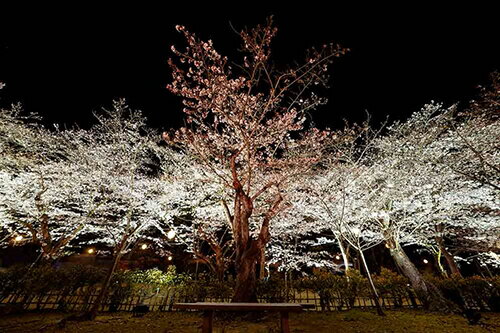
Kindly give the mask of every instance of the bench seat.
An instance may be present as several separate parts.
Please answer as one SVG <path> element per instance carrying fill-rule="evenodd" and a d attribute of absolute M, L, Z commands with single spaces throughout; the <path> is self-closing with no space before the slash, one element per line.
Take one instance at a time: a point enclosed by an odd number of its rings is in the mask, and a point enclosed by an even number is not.
<path fill-rule="evenodd" d="M 281 320 L 281 333 L 290 333 L 289 327 L 288 314 L 290 312 L 299 312 L 303 310 L 303 308 L 310 308 L 310 306 L 293 303 L 227 303 L 205 302 L 198 302 L 196 303 L 176 303 L 172 306 L 176 309 L 180 309 L 199 310 L 204 311 L 204 317 L 202 329 L 202 333 L 211 333 L 213 325 L 213 311 L 267 311 L 280 312 Z"/>

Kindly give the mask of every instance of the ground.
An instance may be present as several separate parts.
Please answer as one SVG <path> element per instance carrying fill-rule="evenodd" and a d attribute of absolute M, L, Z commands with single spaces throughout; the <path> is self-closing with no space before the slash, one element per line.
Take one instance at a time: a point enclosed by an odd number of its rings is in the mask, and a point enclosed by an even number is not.
<path fill-rule="evenodd" d="M 464 317 L 440 314 L 428 313 L 421 310 L 387 311 L 387 317 L 380 317 L 369 311 L 353 310 L 345 312 L 317 313 L 311 312 L 298 314 L 290 313 L 291 327 L 291 332 L 302 333 L 340 332 L 344 333 L 357 332 L 452 332 L 500 332 L 500 313 L 484 313 L 480 325 L 470 326 Z M 70 322 L 62 329 L 55 324 L 66 315 L 57 313 L 10 315 L 0 318 L 0 332 L 4 333 L 17 332 L 90 332 L 94 333 L 105 332 L 124 332 L 142 333 L 149 332 L 169 333 L 186 332 L 199 332 L 201 324 L 201 315 L 197 313 L 186 313 L 176 312 L 162 313 L 157 312 L 148 314 L 141 318 L 133 317 L 131 313 L 102 314 L 93 322 Z M 270 314 L 258 319 L 240 318 L 236 320 L 231 313 L 231 317 L 215 317 L 214 333 L 222 332 L 227 333 L 233 332 L 258 333 L 279 332 L 279 318 L 277 314 Z"/>

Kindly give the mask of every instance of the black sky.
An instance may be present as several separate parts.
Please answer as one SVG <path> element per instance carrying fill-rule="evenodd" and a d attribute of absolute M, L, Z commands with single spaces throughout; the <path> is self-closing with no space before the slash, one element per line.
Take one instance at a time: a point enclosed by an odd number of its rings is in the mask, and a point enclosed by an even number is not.
<path fill-rule="evenodd" d="M 275 63 L 284 63 L 302 59 L 306 48 L 332 41 L 350 48 L 351 52 L 334 64 L 328 105 L 315 114 L 317 122 L 334 127 L 344 118 L 359 122 L 367 110 L 379 120 L 388 115 L 393 119 L 402 119 L 431 100 L 447 103 L 465 102 L 475 94 L 477 85 L 486 83 L 490 72 L 500 68 L 498 20 L 492 7 L 464 8 L 459 12 L 447 9 L 408 7 L 367 8 L 361 7 L 327 9 L 324 5 L 303 3 L 298 8 L 268 7 L 238 8 L 235 1 L 232 8 L 197 7 L 196 3 L 187 3 L 181 8 L 138 8 L 134 7 L 106 9 L 97 7 L 83 8 L 49 7 L 12 9 L 1 8 L 0 49 L 0 81 L 8 84 L 0 93 L 1 106 L 19 100 L 28 112 L 36 112 L 45 117 L 47 123 L 87 126 L 93 121 L 92 112 L 110 104 L 114 98 L 125 97 L 132 107 L 143 110 L 152 126 L 160 128 L 175 127 L 181 123 L 180 101 L 164 88 L 170 79 L 167 63 L 171 44 L 184 45 L 174 26 L 182 23 L 203 38 L 214 40 L 215 47 L 229 55 L 240 42 L 231 28 L 230 23 L 237 29 L 263 22 L 268 15 L 274 14 L 279 31 L 274 46 Z"/>

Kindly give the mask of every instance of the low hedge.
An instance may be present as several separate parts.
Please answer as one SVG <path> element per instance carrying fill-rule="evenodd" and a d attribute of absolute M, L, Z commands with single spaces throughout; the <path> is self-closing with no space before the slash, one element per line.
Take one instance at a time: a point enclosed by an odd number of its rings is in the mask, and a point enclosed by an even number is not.
<path fill-rule="evenodd" d="M 166 273 L 158 269 L 126 271 L 118 272 L 113 277 L 107 301 L 115 308 L 131 295 L 138 295 L 146 298 L 159 293 L 175 293 L 175 298 L 180 301 L 192 302 L 209 300 L 218 301 L 230 301 L 236 283 L 231 279 L 221 282 L 208 275 L 200 274 L 196 280 L 184 273 L 177 273 L 174 266 L 170 266 Z M 31 268 L 18 266 L 0 272 L 0 302 L 10 295 L 23 295 L 15 298 L 17 303 L 27 303 L 36 296 L 51 292 L 69 295 L 81 288 L 97 290 L 106 273 L 105 269 L 90 266 L 76 265 L 68 267 L 58 268 L 50 266 L 39 266 Z M 312 291 L 318 295 L 320 305 L 323 310 L 330 310 L 335 307 L 341 308 L 353 308 L 358 297 L 371 298 L 368 280 L 355 270 L 351 270 L 344 276 L 328 272 L 317 272 L 288 284 L 278 275 L 257 282 L 257 297 L 267 302 L 276 302 L 293 301 L 293 292 Z M 453 276 L 449 278 L 426 276 L 425 278 L 441 290 L 443 295 L 463 308 L 473 307 L 482 310 L 500 311 L 500 276 L 488 278 L 475 276 L 467 277 Z M 380 274 L 372 277 L 383 302 L 388 301 L 397 307 L 404 305 L 404 299 L 410 299 L 415 306 L 408 279 L 387 269 L 382 269 Z"/>

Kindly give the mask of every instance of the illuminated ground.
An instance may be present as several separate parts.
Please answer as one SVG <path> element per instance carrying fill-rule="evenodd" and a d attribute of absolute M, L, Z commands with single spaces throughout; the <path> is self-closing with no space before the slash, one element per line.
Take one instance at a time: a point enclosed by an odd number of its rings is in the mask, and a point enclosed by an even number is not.
<path fill-rule="evenodd" d="M 343 333 L 354 332 L 490 332 L 500 331 L 500 314 L 485 313 L 479 326 L 470 326 L 463 317 L 424 313 L 423 311 L 404 310 L 406 311 L 387 311 L 387 317 L 381 318 L 369 312 L 361 311 L 291 314 L 291 332 L 339 332 Z M 139 333 L 148 332 L 174 333 L 181 332 L 200 332 L 201 316 L 195 313 L 152 313 L 140 318 L 135 318 L 129 313 L 107 314 L 98 317 L 95 322 L 77 322 L 69 323 L 63 328 L 56 327 L 56 322 L 64 316 L 56 313 L 43 314 L 12 315 L 0 318 L 0 332 L 127 332 Z M 214 332 L 279 332 L 278 321 L 278 316 L 271 314 L 259 320 L 249 320 L 237 319 L 232 321 L 216 318 Z"/>

